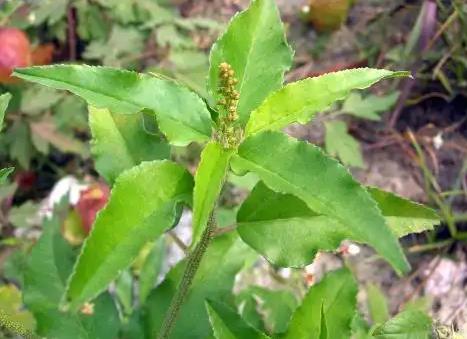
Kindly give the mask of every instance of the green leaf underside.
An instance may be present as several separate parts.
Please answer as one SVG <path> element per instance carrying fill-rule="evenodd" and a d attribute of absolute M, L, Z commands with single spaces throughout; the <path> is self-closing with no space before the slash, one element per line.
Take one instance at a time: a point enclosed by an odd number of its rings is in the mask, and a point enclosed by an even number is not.
<path fill-rule="evenodd" d="M 168 158 L 170 154 L 170 149 L 169 145 L 156 136 L 148 134 L 144 129 L 143 124 L 143 113 L 139 113 L 131 115 L 111 113 L 106 109 L 99 109 L 89 106 L 89 124 L 93 138 L 91 142 L 91 150 L 94 157 L 96 170 L 110 183 L 113 183 L 120 173 L 137 165 L 144 161 L 158 160 Z"/>
<path fill-rule="evenodd" d="M 431 338 L 431 328 L 432 322 L 429 316 L 420 311 L 412 310 L 408 311 L 405 311 L 399 314 L 382 325 L 374 329 L 372 333 L 372 337 L 382 339 L 426 339 Z"/>
<path fill-rule="evenodd" d="M 216 339 L 266 339 L 270 337 L 249 326 L 233 309 L 219 302 L 207 301 L 206 303 L 206 307 L 213 332 Z"/>
<path fill-rule="evenodd" d="M 195 184 L 193 196 L 193 237 L 192 246 L 196 245 L 202 234 L 206 226 L 211 213 L 215 206 L 217 200 L 222 188 L 229 165 L 229 161 L 233 153 L 231 150 L 226 150 L 216 142 L 213 141 L 207 144 L 201 155 L 201 159 L 195 177 Z"/>
<path fill-rule="evenodd" d="M 276 193 L 269 188 L 261 181 L 255 187 L 248 198 L 244 201 L 237 215 L 238 232 L 244 241 L 274 264 L 283 267 L 302 267 L 311 263 L 318 251 L 331 251 L 336 249 L 344 239 L 366 243 L 366 241 L 353 232 L 352 228 L 348 224 L 344 224 L 332 217 L 321 215 L 311 210 L 302 200 L 291 194 Z M 415 229 L 424 230 L 426 219 L 416 219 L 413 215 L 419 215 L 435 217 L 436 213 L 428 208 L 396 196 L 388 192 L 384 192 L 374 188 L 369 188 L 369 193 L 377 202 L 390 229 L 400 237 Z M 399 209 L 390 209 L 396 206 L 390 203 L 394 199 L 400 202 Z M 379 196 L 385 196 L 388 198 L 383 200 Z M 431 223 L 436 223 L 437 219 L 433 219 Z"/>
<path fill-rule="evenodd" d="M 96 67 L 84 65 L 55 65 L 16 69 L 14 75 L 23 79 L 58 89 L 67 90 L 83 98 L 92 106 L 99 108 L 108 108 L 112 113 L 133 114 L 145 109 L 149 109 L 155 112 L 161 130 L 173 145 L 183 146 L 195 141 L 200 142 L 208 140 L 211 135 L 212 124 L 209 113 L 204 102 L 196 94 L 172 81 L 155 77 L 145 74 L 105 67 Z"/>
<path fill-rule="evenodd" d="M 341 269 L 329 273 L 317 284 L 311 287 L 300 306 L 296 310 L 291 319 L 287 333 L 281 338 L 286 339 L 321 339 L 320 334 L 326 333 L 328 338 L 350 338 L 350 326 L 355 313 L 356 303 L 356 297 L 358 289 L 357 285 L 350 271 L 346 269 Z M 325 329 L 323 329 L 322 322 L 325 321 Z"/>
<path fill-rule="evenodd" d="M 378 286 L 373 284 L 369 284 L 366 290 L 367 294 L 368 308 L 371 320 L 372 320 L 373 324 L 379 324 L 383 323 L 388 320 L 390 315 L 386 298 L 381 290 Z"/>
<path fill-rule="evenodd" d="M 440 218 L 434 210 L 423 205 L 406 199 L 389 192 L 386 192 L 374 187 L 369 187 L 368 190 L 372 197 L 377 203 L 380 209 L 392 231 L 399 237 L 402 237 L 411 233 L 418 233 L 427 230 L 433 230 L 433 226 L 440 224 Z"/>
<path fill-rule="evenodd" d="M 65 288 L 66 280 L 72 269 L 74 257 L 74 252 L 70 245 L 66 242 L 60 233 L 61 221 L 55 217 L 45 222 L 43 234 L 30 253 L 28 262 L 24 271 L 24 301 L 28 309 L 32 311 L 38 323 L 37 334 L 49 338 L 62 338 L 64 334 L 73 334 L 73 338 L 84 339 L 94 338 L 99 339 L 112 338 L 116 336 L 120 325 L 116 307 L 110 295 L 106 293 L 97 298 L 94 303 L 94 314 L 90 316 L 79 314 L 66 313 L 59 311 L 58 306 Z"/>
<path fill-rule="evenodd" d="M 324 124 L 326 129 L 325 140 L 325 148 L 327 153 L 340 159 L 343 164 L 350 166 L 361 168 L 365 167 L 364 161 L 362 155 L 360 144 L 356 139 L 347 132 L 347 126 L 345 122 L 341 121 L 329 121 Z"/>
<path fill-rule="evenodd" d="M 175 325 L 170 338 L 174 339 L 197 338 L 207 338 L 212 332 L 205 306 L 206 299 L 230 304 L 234 303 L 232 292 L 235 276 L 243 266 L 245 262 L 256 255 L 233 233 L 215 238 L 208 248 L 195 277 L 186 300 L 181 309 L 180 314 Z M 175 266 L 168 274 L 165 279 L 150 295 L 143 310 L 145 315 L 146 327 L 146 338 L 156 337 L 155 333 L 159 331 L 166 312 L 177 287 L 186 265 L 184 261 Z"/>
<path fill-rule="evenodd" d="M 182 202 L 189 203 L 193 183 L 191 175 L 180 166 L 169 161 L 144 162 L 140 165 L 124 172 L 118 177 L 112 190 L 109 202 L 103 210 L 99 212 L 90 235 L 85 242 L 66 291 L 66 298 L 65 302 L 69 303 L 70 308 L 75 309 L 101 292 L 118 274 L 121 270 L 126 268 L 137 255 L 146 242 L 155 239 L 174 224 L 177 205 Z"/>
<path fill-rule="evenodd" d="M 6 110 L 10 101 L 12 97 L 10 93 L 5 93 L 1 95 L 0 96 L 0 131 L 2 130 L 3 122 L 5 115 Z"/>
<path fill-rule="evenodd" d="M 251 171 L 256 173 L 263 180 L 266 185 L 275 191 L 294 195 L 304 201 L 311 210 L 337 220 L 351 229 L 354 236 L 369 244 L 391 264 L 399 274 L 405 272 L 410 268 L 396 238 L 388 227 L 375 202 L 364 188 L 353 179 L 346 169 L 335 160 L 327 157 L 319 148 L 313 145 L 295 140 L 279 132 L 266 132 L 251 137 L 245 140 L 238 150 L 238 155 L 232 158 L 232 165 L 235 170 L 242 172 Z"/>
<path fill-rule="evenodd" d="M 409 72 L 394 72 L 382 69 L 358 68 L 325 74 L 321 76 L 309 78 L 289 84 L 277 91 L 269 95 L 261 105 L 253 111 L 246 127 L 246 135 L 252 135 L 267 130 L 278 130 L 294 122 L 298 122 L 303 124 L 307 122 L 318 112 L 324 110 L 336 101 L 345 99 L 351 90 L 358 89 L 364 89 L 383 79 L 392 77 L 409 75 Z"/>
<path fill-rule="evenodd" d="M 284 74 L 290 67 L 292 63 L 293 53 L 286 41 L 283 25 L 275 1 L 271 0 L 254 0 L 249 8 L 233 17 L 227 30 L 212 47 L 210 58 L 210 67 L 208 83 L 208 88 L 213 98 L 218 99 L 217 89 L 218 85 L 219 63 L 228 62 L 233 68 L 239 81 L 237 88 L 240 94 L 238 109 L 240 120 L 243 124 L 247 122 L 250 112 L 261 104 L 268 94 L 282 86 Z"/>

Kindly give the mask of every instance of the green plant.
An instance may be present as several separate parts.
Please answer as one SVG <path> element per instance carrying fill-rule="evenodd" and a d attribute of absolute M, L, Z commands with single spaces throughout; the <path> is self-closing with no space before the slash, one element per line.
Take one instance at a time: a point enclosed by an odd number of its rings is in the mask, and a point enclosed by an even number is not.
<path fill-rule="evenodd" d="M 370 245 L 401 274 L 406 273 L 410 267 L 398 242 L 398 237 L 432 228 L 438 221 L 438 215 L 432 210 L 376 188 L 364 187 L 354 180 L 345 168 L 314 145 L 288 137 L 278 130 L 294 122 L 306 123 L 318 112 L 343 99 L 354 89 L 364 89 L 383 79 L 408 75 L 404 72 L 362 68 L 332 73 L 283 86 L 283 78 L 292 61 L 292 52 L 287 43 L 277 8 L 272 0 L 255 0 L 247 10 L 235 16 L 211 50 L 207 97 L 203 99 L 175 81 L 153 74 L 143 74 L 111 68 L 80 65 L 61 65 L 16 69 L 15 76 L 44 85 L 69 91 L 85 99 L 90 106 L 94 153 L 100 174 L 113 185 L 109 202 L 99 214 L 73 268 L 74 252 L 57 234 L 60 225 L 56 218 L 48 223 L 42 237 L 33 249 L 26 270 L 24 300 L 38 321 L 38 334 L 61 337 L 72 333 L 79 337 L 117 337 L 119 318 L 107 288 L 135 259 L 148 242 L 159 238 L 176 224 L 181 205 L 193 207 L 193 237 L 187 257 L 169 272 L 162 283 L 153 289 L 126 321 L 122 337 L 203 338 L 214 334 L 216 338 L 266 338 L 277 333 L 264 333 L 250 325 L 233 308 L 232 289 L 236 273 L 256 256 L 254 250 L 278 267 L 302 267 L 312 262 L 318 251 L 334 251 L 345 238 Z M 309 291 L 286 325 L 279 326 L 287 338 L 344 338 L 351 336 L 351 323 L 355 316 L 357 285 L 349 269 L 344 268 L 329 274 Z M 116 128 L 114 122 L 143 112 L 156 117 L 158 127 L 172 145 L 185 146 L 193 142 L 206 143 L 194 178 L 180 164 L 167 160 L 147 161 L 139 152 L 152 152 L 151 141 L 131 132 L 131 125 L 123 124 Z M 217 228 L 214 213 L 226 176 L 231 170 L 239 175 L 253 171 L 261 180 L 238 210 L 236 228 Z M 368 335 L 381 338 L 395 334 L 403 337 L 412 330 L 412 322 L 416 322 L 418 338 L 427 338 L 431 330 L 431 320 L 421 312 L 401 315 L 380 326 Z M 125 278 L 122 274 L 117 282 L 119 300 L 126 300 Z M 96 315 L 89 318 L 80 313 Z"/>

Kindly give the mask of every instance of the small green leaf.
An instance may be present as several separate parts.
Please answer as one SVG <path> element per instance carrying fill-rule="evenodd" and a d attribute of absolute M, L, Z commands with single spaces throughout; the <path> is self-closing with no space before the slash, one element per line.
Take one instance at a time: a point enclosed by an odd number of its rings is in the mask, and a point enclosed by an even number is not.
<path fill-rule="evenodd" d="M 409 72 L 394 72 L 382 69 L 361 68 L 341 71 L 310 78 L 289 84 L 277 91 L 269 95 L 261 105 L 253 111 L 246 127 L 246 135 L 250 135 L 269 130 L 278 130 L 294 122 L 298 122 L 303 124 L 307 122 L 318 112 L 327 108 L 336 101 L 345 99 L 351 90 L 358 89 L 364 89 L 383 79 L 392 77 L 403 76 L 408 76 Z"/>
<path fill-rule="evenodd" d="M 75 253 L 71 247 L 60 234 L 61 222 L 56 215 L 52 219 L 45 221 L 44 230 L 40 239 L 34 246 L 28 258 L 27 264 L 24 270 L 24 301 L 29 310 L 33 313 L 37 321 L 37 332 L 41 337 L 54 338 L 62 338 L 64 334 L 73 334 L 73 338 L 82 339 L 94 338 L 98 339 L 115 338 L 120 327 L 117 309 L 110 295 L 106 293 L 97 298 L 94 303 L 94 315 L 88 315 L 64 313 L 59 311 L 58 306 L 62 295 L 65 290 L 65 283 L 72 269 Z"/>
<path fill-rule="evenodd" d="M 342 121 L 330 121 L 325 123 L 326 134 L 325 135 L 325 146 L 327 153 L 340 159 L 343 164 L 359 168 L 363 168 L 365 167 L 359 142 L 347 132 L 347 125 Z"/>
<path fill-rule="evenodd" d="M 235 277 L 246 261 L 255 255 L 233 232 L 215 238 L 209 246 L 201 263 L 184 303 L 181 308 L 179 316 L 172 332 L 171 338 L 207 338 L 212 332 L 205 305 L 207 299 L 233 305 L 233 298 L 232 291 Z M 186 265 L 186 260 L 174 266 L 165 279 L 150 295 L 143 309 L 147 338 L 157 337 L 157 332 L 159 331 L 167 310 L 181 278 Z"/>
<path fill-rule="evenodd" d="M 259 287 L 261 286 L 252 286 L 246 290 L 258 301 L 258 309 L 261 315 L 263 315 L 265 327 L 269 333 L 282 333 L 286 331 L 291 317 L 298 305 L 298 301 L 296 297 L 292 292 L 285 290 L 275 290 Z"/>
<path fill-rule="evenodd" d="M 68 285 L 64 301 L 69 304 L 71 309 L 75 309 L 85 302 L 95 297 L 118 275 L 119 271 L 126 268 L 137 255 L 146 242 L 157 238 L 174 223 L 177 205 L 182 202 L 189 203 L 193 183 L 191 175 L 184 169 L 177 164 L 167 161 L 145 162 L 122 173 L 117 179 L 112 190 L 109 202 L 103 210 L 98 214 L 91 233 L 85 242 L 71 278 Z"/>
<path fill-rule="evenodd" d="M 141 269 L 139 273 L 139 298 L 141 306 L 146 300 L 151 291 L 157 282 L 157 279 L 162 270 L 165 257 L 166 248 L 165 239 L 164 237 L 161 237 L 153 244 L 150 253 L 146 257 Z"/>
<path fill-rule="evenodd" d="M 136 113 L 144 109 L 149 109 L 155 112 L 161 129 L 173 145 L 183 146 L 195 141 L 201 142 L 208 140 L 211 135 L 211 123 L 210 114 L 205 104 L 197 95 L 185 88 L 178 85 L 174 82 L 139 73 L 104 67 L 95 67 L 83 65 L 54 65 L 19 69 L 15 71 L 14 75 L 23 79 L 58 89 L 68 90 L 83 98 L 92 106 L 100 108 L 107 108 L 113 113 L 120 113 L 127 114 Z"/>
<path fill-rule="evenodd" d="M 278 192 L 292 194 L 301 199 L 315 212 L 336 220 L 350 230 L 355 237 L 372 246 L 400 273 L 408 271 L 409 266 L 395 236 L 388 227 L 375 202 L 365 189 L 353 179 L 346 169 L 333 159 L 329 158 L 316 146 L 290 138 L 279 132 L 266 132 L 247 138 L 238 149 L 238 155 L 232 158 L 232 164 L 234 169 L 241 172 L 252 171 L 259 175 L 267 186 Z M 341 230 L 337 229 L 332 239 L 342 237 Z M 323 229 L 328 221 L 320 220 Z M 284 237 L 285 242 L 289 237 Z"/>
<path fill-rule="evenodd" d="M 397 237 L 402 237 L 411 233 L 418 233 L 427 230 L 433 230 L 433 226 L 440 224 L 440 217 L 434 210 L 425 206 L 403 198 L 392 193 L 383 191 L 377 188 L 369 187 L 368 191 L 377 204 L 385 218 L 388 225 Z"/>
<path fill-rule="evenodd" d="M 241 121 L 244 125 L 248 120 L 250 112 L 261 104 L 268 94 L 282 86 L 284 73 L 291 67 L 293 53 L 286 41 L 283 25 L 275 1 L 271 0 L 256 0 L 251 2 L 249 8 L 233 17 L 226 31 L 212 47 L 210 58 L 210 67 L 208 88 L 213 98 L 217 99 L 219 64 L 225 61 L 231 65 L 239 81 L 237 88 L 240 94 L 238 109 Z"/>
<path fill-rule="evenodd" d="M 399 97 L 399 92 L 396 91 L 388 95 L 384 96 L 369 95 L 363 99 L 361 94 L 357 92 L 352 92 L 347 98 L 343 104 L 342 111 L 357 117 L 366 119 L 376 121 L 381 119 L 379 114 L 388 110 L 396 103 Z"/>
<path fill-rule="evenodd" d="M 12 97 L 10 93 L 5 93 L 1 95 L 0 96 L 0 131 L 2 130 L 4 117 L 5 117 L 5 113 L 9 103 Z"/>
<path fill-rule="evenodd" d="M 133 310 L 133 277 L 129 269 L 123 271 L 120 275 L 115 281 L 115 294 L 121 306 L 122 312 L 126 316 L 131 314 Z"/>
<path fill-rule="evenodd" d="M 34 219 L 38 219 L 37 216 L 39 209 L 39 205 L 29 200 L 19 206 L 15 206 L 10 209 L 8 216 L 9 221 L 16 227 L 25 228 L 30 227 L 34 225 Z"/>
<path fill-rule="evenodd" d="M 206 307 L 211 325 L 216 339 L 259 339 L 265 339 L 269 337 L 248 325 L 233 309 L 221 303 L 212 301 L 206 302 Z"/>
<path fill-rule="evenodd" d="M 10 167 L 6 168 L 0 169 L 0 185 L 3 185 L 6 181 L 7 177 L 14 171 L 14 168 L 13 167 Z"/>
<path fill-rule="evenodd" d="M 196 245 L 202 234 L 206 226 L 211 213 L 212 212 L 222 188 L 229 165 L 229 162 L 233 152 L 232 150 L 225 150 L 221 145 L 216 142 L 209 142 L 201 154 L 201 159 L 195 177 L 195 186 L 193 196 L 193 237 L 192 246 Z"/>
<path fill-rule="evenodd" d="M 287 332 L 284 338 L 297 339 L 321 339 L 320 335 L 322 333 L 322 320 L 325 321 L 326 327 L 327 338 L 350 338 L 351 323 L 355 313 L 356 305 L 357 285 L 350 271 L 346 269 L 341 269 L 329 273 L 317 284 L 311 287 L 301 304 L 293 315 Z"/>
<path fill-rule="evenodd" d="M 386 298 L 383 293 L 379 287 L 373 284 L 369 284 L 366 289 L 367 295 L 368 307 L 371 319 L 374 324 L 380 324 L 385 322 L 389 319 L 390 315 L 389 313 L 388 306 Z"/>
<path fill-rule="evenodd" d="M 372 337 L 382 339 L 427 339 L 432 338 L 432 320 L 424 312 L 413 310 L 409 311 L 405 311 L 399 314 L 382 325 L 374 329 L 372 333 Z"/>
<path fill-rule="evenodd" d="M 128 115 L 111 113 L 106 109 L 100 109 L 89 107 L 89 123 L 93 138 L 91 142 L 91 148 L 95 161 L 95 166 L 98 171 L 109 183 L 113 183 L 120 173 L 137 165 L 144 161 L 148 161 L 168 158 L 170 154 L 170 147 L 159 137 L 148 133 L 144 130 L 143 123 L 143 113 L 139 113 L 132 115 Z"/>

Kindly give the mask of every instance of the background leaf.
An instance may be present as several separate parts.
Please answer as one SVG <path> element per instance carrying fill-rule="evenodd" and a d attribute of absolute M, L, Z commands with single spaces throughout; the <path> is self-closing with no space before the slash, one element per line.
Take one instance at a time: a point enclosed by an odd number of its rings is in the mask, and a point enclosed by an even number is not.
<path fill-rule="evenodd" d="M 431 338 L 431 327 L 432 321 L 430 317 L 421 311 L 412 310 L 402 312 L 382 325 L 374 329 L 372 333 L 373 337 L 381 339 L 426 339 Z"/>
<path fill-rule="evenodd" d="M 226 31 L 212 47 L 210 58 L 210 66 L 208 86 L 209 91 L 214 99 L 218 99 L 217 95 L 219 68 L 219 63 L 226 62 L 231 65 L 239 82 L 237 86 L 240 96 L 238 107 L 241 122 L 246 123 L 251 111 L 259 105 L 270 92 L 282 87 L 284 72 L 289 69 L 292 63 L 293 52 L 287 44 L 283 26 L 275 1 L 271 0 L 253 0 L 249 8 L 233 17 Z"/>
<path fill-rule="evenodd" d="M 209 217 L 215 206 L 223 185 L 227 171 L 229 167 L 229 161 L 233 153 L 233 150 L 225 150 L 221 145 L 214 141 L 207 144 L 201 155 L 201 159 L 195 177 L 195 184 L 193 196 L 193 235 L 192 246 L 196 245 L 202 234 L 207 224 Z"/>
<path fill-rule="evenodd" d="M 0 96 L 0 131 L 1 131 L 3 127 L 3 123 L 5 115 L 6 110 L 10 101 L 12 97 L 10 93 L 5 93 L 1 95 Z"/>
<path fill-rule="evenodd" d="M 155 239 L 174 224 L 177 205 L 182 202 L 189 203 L 193 183 L 191 175 L 180 166 L 168 161 L 145 162 L 138 166 L 124 172 L 118 177 L 112 190 L 109 202 L 103 210 L 99 212 L 90 235 L 84 244 L 73 274 L 67 288 L 66 301 L 73 310 L 83 303 L 93 298 L 107 286 L 117 275 L 120 271 L 128 266 L 137 255 L 146 242 Z"/>
<path fill-rule="evenodd" d="M 367 295 L 367 302 L 370 316 L 373 324 L 380 324 L 386 322 L 390 316 L 387 302 L 386 298 L 383 293 L 379 287 L 373 284 L 369 284 L 366 289 Z"/>
<path fill-rule="evenodd" d="M 344 102 L 341 110 L 345 113 L 350 114 L 357 117 L 376 121 L 381 119 L 379 114 L 388 110 L 396 103 L 399 97 L 399 92 L 396 91 L 392 93 L 384 96 L 369 95 L 364 98 L 363 99 L 361 94 L 357 92 L 352 92 L 347 98 Z"/>
<path fill-rule="evenodd" d="M 356 305 L 357 285 L 350 271 L 346 269 L 341 269 L 329 273 L 317 284 L 311 287 L 301 304 L 293 315 L 287 332 L 284 338 L 297 339 L 321 339 L 320 336 L 322 325 L 322 315 L 326 322 L 326 328 L 327 338 L 346 338 L 350 337 L 350 328 L 352 320 L 354 316 Z"/>
<path fill-rule="evenodd" d="M 175 145 L 183 146 L 193 141 L 206 141 L 211 135 L 211 122 L 210 115 L 203 101 L 194 93 L 172 81 L 134 72 L 103 67 L 95 67 L 83 65 L 54 65 L 19 69 L 15 70 L 15 76 L 44 85 L 58 89 L 68 90 L 84 99 L 92 106 L 100 108 L 108 108 L 111 112 L 129 114 L 138 112 L 146 108 L 154 111 L 157 117 L 160 128 L 171 142 Z"/>
<path fill-rule="evenodd" d="M 148 161 L 168 158 L 170 154 L 170 147 L 158 136 L 147 133 L 144 128 L 144 113 L 140 113 L 129 115 L 111 113 L 106 109 L 98 109 L 93 107 L 89 107 L 89 122 L 93 138 L 91 142 L 91 149 L 95 162 L 95 166 L 98 171 L 109 183 L 113 183 L 120 173 L 137 165 L 144 161 Z"/>
<path fill-rule="evenodd" d="M 269 95 L 261 105 L 251 113 L 251 117 L 246 128 L 246 135 L 250 135 L 267 130 L 278 130 L 294 122 L 298 122 L 303 124 L 307 122 L 318 112 L 327 108 L 336 101 L 345 99 L 351 90 L 358 89 L 364 89 L 385 78 L 400 76 L 407 76 L 408 72 L 394 72 L 382 69 L 358 68 L 325 74 L 321 76 L 309 78 L 289 84 L 277 91 Z"/>
<path fill-rule="evenodd" d="M 238 156 L 234 157 L 232 163 L 235 170 L 243 172 L 252 171 L 259 175 L 267 186 L 278 192 L 293 194 L 301 199 L 314 211 L 336 219 L 351 230 L 355 236 L 374 247 L 399 273 L 408 271 L 409 266 L 396 238 L 387 226 L 384 219 L 374 201 L 365 189 L 352 178 L 348 171 L 334 160 L 328 157 L 316 146 L 303 142 L 297 141 L 279 132 L 265 132 L 251 137 L 244 141 L 238 149 Z M 266 152 L 267 148 L 274 152 Z"/>
<path fill-rule="evenodd" d="M 252 339 L 258 338 L 263 339 L 269 338 L 269 337 L 253 328 L 243 321 L 239 315 L 231 308 L 221 303 L 211 301 L 206 302 L 206 307 L 211 325 L 216 339 L 234 339 L 236 338 L 241 339 L 245 338 Z"/>
<path fill-rule="evenodd" d="M 325 137 L 325 146 L 326 152 L 332 156 L 338 157 L 342 162 L 343 164 L 354 167 L 361 168 L 365 167 L 364 161 L 362 155 L 360 144 L 356 139 L 347 132 L 347 126 L 345 122 L 336 120 L 334 121 L 325 122 L 325 128 L 326 132 Z"/>
<path fill-rule="evenodd" d="M 109 294 L 104 294 L 95 301 L 93 314 L 89 315 L 65 313 L 58 310 L 58 306 L 65 288 L 65 284 L 71 271 L 75 256 L 75 252 L 60 234 L 60 221 L 58 217 L 45 221 L 43 234 L 31 251 L 24 273 L 24 302 L 33 313 L 38 323 L 37 331 L 39 335 L 54 338 L 62 337 L 64 333 L 73 333 L 74 338 L 83 339 L 94 338 L 98 339 L 111 338 L 116 338 L 119 326 L 118 312 L 112 299 Z"/>

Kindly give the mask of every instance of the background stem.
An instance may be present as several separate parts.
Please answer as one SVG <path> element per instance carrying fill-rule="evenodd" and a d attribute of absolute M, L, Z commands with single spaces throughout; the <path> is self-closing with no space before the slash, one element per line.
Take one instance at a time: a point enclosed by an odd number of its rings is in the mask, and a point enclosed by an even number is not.
<path fill-rule="evenodd" d="M 193 280 L 201 262 L 203 256 L 213 235 L 215 224 L 213 214 L 211 213 L 207 226 L 203 233 L 201 238 L 198 244 L 190 254 L 188 258 L 185 270 L 177 290 L 168 309 L 164 320 L 162 324 L 160 332 L 157 337 L 159 339 L 168 339 L 181 309 Z"/>

